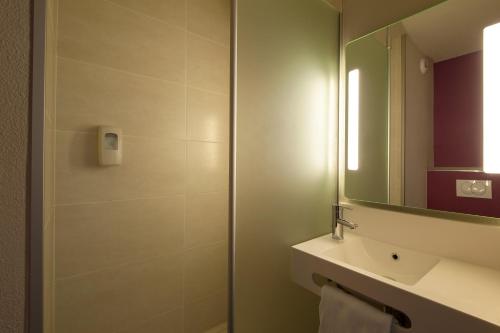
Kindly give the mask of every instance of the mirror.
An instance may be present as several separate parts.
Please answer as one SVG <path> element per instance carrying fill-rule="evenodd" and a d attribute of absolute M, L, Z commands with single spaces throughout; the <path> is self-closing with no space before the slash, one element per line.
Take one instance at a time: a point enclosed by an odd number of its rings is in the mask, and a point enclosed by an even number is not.
<path fill-rule="evenodd" d="M 500 23 L 500 0 L 448 0 L 434 7 L 350 43 L 346 47 L 346 119 L 344 196 L 351 199 L 400 206 L 462 213 L 500 218 Z"/>

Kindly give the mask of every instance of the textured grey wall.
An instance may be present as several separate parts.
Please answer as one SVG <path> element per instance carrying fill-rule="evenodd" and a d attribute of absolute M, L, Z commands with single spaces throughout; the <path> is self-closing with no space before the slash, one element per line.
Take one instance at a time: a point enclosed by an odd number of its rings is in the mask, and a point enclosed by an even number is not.
<path fill-rule="evenodd" d="M 30 93 L 30 44 L 31 0 L 0 0 L 0 159 L 0 333 L 23 332 L 24 320 L 26 231 L 26 181 L 28 154 L 29 101 Z"/>

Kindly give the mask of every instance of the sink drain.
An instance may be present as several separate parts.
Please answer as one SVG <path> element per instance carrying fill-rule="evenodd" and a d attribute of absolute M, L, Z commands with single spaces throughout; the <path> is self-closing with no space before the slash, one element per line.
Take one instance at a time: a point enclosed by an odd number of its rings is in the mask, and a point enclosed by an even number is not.
<path fill-rule="evenodd" d="M 400 259 L 399 255 L 395 252 L 394 251 L 391 255 L 392 259 L 396 261 Z"/>

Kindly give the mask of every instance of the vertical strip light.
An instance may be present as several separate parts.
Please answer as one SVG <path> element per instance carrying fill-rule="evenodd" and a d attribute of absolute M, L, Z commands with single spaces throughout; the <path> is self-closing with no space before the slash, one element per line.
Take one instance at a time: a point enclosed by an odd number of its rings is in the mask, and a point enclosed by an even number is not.
<path fill-rule="evenodd" d="M 500 173 L 500 23 L 486 27 L 483 31 L 483 168 L 485 173 Z"/>
<path fill-rule="evenodd" d="M 348 139 L 347 146 L 348 144 L 347 154 L 348 162 L 347 164 L 348 170 L 355 171 L 359 169 L 359 69 L 355 69 L 350 71 L 348 75 Z"/>

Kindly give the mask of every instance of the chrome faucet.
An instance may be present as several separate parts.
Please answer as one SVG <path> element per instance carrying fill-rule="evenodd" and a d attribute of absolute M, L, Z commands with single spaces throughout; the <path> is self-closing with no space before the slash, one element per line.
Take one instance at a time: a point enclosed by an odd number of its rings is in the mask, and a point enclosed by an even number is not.
<path fill-rule="evenodd" d="M 344 209 L 350 209 L 352 208 L 345 207 L 338 205 L 333 205 L 332 218 L 332 238 L 336 240 L 344 240 L 343 231 L 343 227 L 345 226 L 351 229 L 355 229 L 359 226 L 344 219 L 343 214 Z"/>

